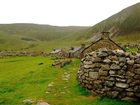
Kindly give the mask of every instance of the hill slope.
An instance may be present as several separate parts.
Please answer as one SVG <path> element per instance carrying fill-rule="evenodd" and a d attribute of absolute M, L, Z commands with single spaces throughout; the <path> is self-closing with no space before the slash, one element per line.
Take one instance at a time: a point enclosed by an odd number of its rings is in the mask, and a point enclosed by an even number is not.
<path fill-rule="evenodd" d="M 46 25 L 28 24 L 1 24 L 0 27 L 0 48 L 1 50 L 5 49 L 14 50 L 29 49 L 36 50 L 36 49 L 40 50 L 45 49 L 49 49 L 55 47 L 63 46 L 65 44 L 67 47 L 67 44 L 70 46 L 72 45 L 74 40 L 76 40 L 76 36 L 78 39 L 78 35 L 82 32 L 89 28 L 90 27 L 77 27 L 73 26 L 65 27 L 61 27 Z M 65 42 L 69 42 L 67 43 Z"/>
<path fill-rule="evenodd" d="M 138 3 L 136 4 L 131 6 L 124 9 L 118 13 L 104 20 L 92 27 L 88 29 L 88 30 L 85 35 L 87 35 L 88 38 L 93 36 L 94 34 L 92 33 L 97 33 L 103 31 L 109 31 L 113 33 L 113 35 L 127 35 L 131 37 L 132 37 L 133 33 L 139 35 L 140 35 L 140 3 Z"/>

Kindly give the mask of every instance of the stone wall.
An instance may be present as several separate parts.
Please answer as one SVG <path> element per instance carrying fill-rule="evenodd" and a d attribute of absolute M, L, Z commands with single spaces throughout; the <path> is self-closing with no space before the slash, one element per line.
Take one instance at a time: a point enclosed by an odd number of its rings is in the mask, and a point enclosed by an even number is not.
<path fill-rule="evenodd" d="M 1 58 L 9 56 L 47 56 L 49 55 L 45 52 L 37 52 L 23 51 L 0 51 L 0 58 Z"/>
<path fill-rule="evenodd" d="M 136 53 L 131 53 L 125 52 L 121 50 L 108 50 L 104 48 L 105 49 L 100 49 L 94 52 L 88 54 L 81 60 L 81 64 L 79 72 L 78 70 L 77 78 L 81 86 L 86 88 L 91 91 L 93 95 L 107 96 L 113 98 L 119 98 L 123 100 L 134 101 L 138 101 L 139 98 L 140 100 L 140 54 Z"/>

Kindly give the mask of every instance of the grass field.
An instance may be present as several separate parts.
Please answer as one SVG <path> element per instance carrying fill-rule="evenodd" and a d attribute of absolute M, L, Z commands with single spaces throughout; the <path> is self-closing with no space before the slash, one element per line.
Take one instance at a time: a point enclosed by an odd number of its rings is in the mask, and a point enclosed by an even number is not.
<path fill-rule="evenodd" d="M 140 42 L 140 32 L 134 32 L 136 33 L 131 33 L 118 36 L 113 38 L 114 41 L 117 42 L 124 44 L 129 44 L 127 43 L 132 44 L 139 44 Z"/>
<path fill-rule="evenodd" d="M 53 61 L 51 58 L 47 57 L 48 58 L 42 57 L 9 57 L 1 59 L 0 60 L 0 105 L 23 105 L 22 101 L 25 99 L 42 100 L 46 101 L 47 102 L 51 105 L 139 105 L 136 103 L 130 103 L 118 100 L 111 99 L 105 98 L 101 98 L 93 96 L 86 90 L 80 87 L 77 82 L 76 78 L 76 74 L 79 68 L 79 64 L 80 64 L 79 60 L 75 59 L 73 59 L 71 64 L 66 66 L 63 68 L 56 68 L 51 66 L 51 65 Z M 41 66 L 40 63 L 44 63 Z"/>

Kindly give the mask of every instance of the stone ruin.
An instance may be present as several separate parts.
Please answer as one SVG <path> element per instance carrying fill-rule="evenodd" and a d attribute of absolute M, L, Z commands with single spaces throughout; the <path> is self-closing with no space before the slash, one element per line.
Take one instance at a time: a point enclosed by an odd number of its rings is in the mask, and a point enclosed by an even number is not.
<path fill-rule="evenodd" d="M 134 101 L 138 101 L 140 98 L 140 54 L 136 53 L 131 53 L 125 52 L 122 50 L 108 50 L 104 48 L 105 49 L 100 49 L 96 51 L 92 52 L 88 54 L 82 59 L 81 60 L 81 64 L 79 72 L 78 70 L 77 78 L 81 86 L 89 90 L 93 95 L 106 96 L 110 97 L 111 98 L 118 98 L 122 100 Z"/>
<path fill-rule="evenodd" d="M 73 61 L 70 59 L 58 59 L 54 60 L 54 63 L 52 65 L 52 66 L 62 68 L 67 65 L 71 63 Z"/>

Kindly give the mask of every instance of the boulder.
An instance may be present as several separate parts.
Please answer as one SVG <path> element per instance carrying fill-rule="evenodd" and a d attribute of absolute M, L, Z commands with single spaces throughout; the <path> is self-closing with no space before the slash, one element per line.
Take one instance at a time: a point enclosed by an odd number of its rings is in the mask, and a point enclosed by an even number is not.
<path fill-rule="evenodd" d="M 127 60 L 127 64 L 132 65 L 134 64 L 134 60 Z"/>
<path fill-rule="evenodd" d="M 38 102 L 37 105 L 51 105 L 45 102 Z"/>
<path fill-rule="evenodd" d="M 129 84 L 120 82 L 116 82 L 115 86 L 116 84 L 116 87 L 123 88 L 128 88 L 129 86 Z"/>
<path fill-rule="evenodd" d="M 111 87 L 114 86 L 115 82 L 113 81 L 106 81 L 105 84 L 105 86 Z"/>
<path fill-rule="evenodd" d="M 140 68 L 140 64 L 134 64 L 133 67 L 135 69 Z"/>
<path fill-rule="evenodd" d="M 86 65 L 88 64 L 84 65 L 85 70 L 86 69 L 90 69 L 98 67 L 101 67 L 101 64 L 99 63 L 96 63 L 89 65 L 90 64 Z"/>
<path fill-rule="evenodd" d="M 134 96 L 134 92 L 127 92 L 127 96 L 132 97 Z"/>
<path fill-rule="evenodd" d="M 99 70 L 99 75 L 102 76 L 107 76 L 108 75 L 108 71 L 107 71 L 100 69 Z"/>
<path fill-rule="evenodd" d="M 131 102 L 134 101 L 134 102 L 139 101 L 135 98 L 131 97 L 125 97 L 123 98 L 122 99 L 122 100 Z"/>
<path fill-rule="evenodd" d="M 140 74 L 140 67 L 139 69 L 135 69 L 134 71 L 136 74 Z"/>
<path fill-rule="evenodd" d="M 134 91 L 136 92 L 140 92 L 140 85 L 138 85 L 134 87 Z"/>
<path fill-rule="evenodd" d="M 111 61 L 110 59 L 104 59 L 103 62 L 108 64 L 112 62 Z"/>
<path fill-rule="evenodd" d="M 92 60 L 92 62 L 97 62 L 95 63 L 99 62 L 102 62 L 102 59 L 98 57 L 94 57 L 90 60 Z"/>
<path fill-rule="evenodd" d="M 89 72 L 89 78 L 96 79 L 97 79 L 99 75 L 98 72 Z"/>
<path fill-rule="evenodd" d="M 116 98 L 118 96 L 119 92 L 115 91 L 112 91 L 111 94 L 111 98 Z"/>
<path fill-rule="evenodd" d="M 109 73 L 111 75 L 115 75 L 116 73 L 116 71 L 114 70 L 110 70 Z"/>
<path fill-rule="evenodd" d="M 102 70 L 109 70 L 110 68 L 108 64 L 102 64 L 101 67 Z"/>
<path fill-rule="evenodd" d="M 126 79 L 118 78 L 116 78 L 116 81 L 121 82 L 126 82 Z"/>
<path fill-rule="evenodd" d="M 85 70 L 86 69 L 93 68 L 95 67 L 92 65 L 86 65 L 88 64 L 84 65 Z"/>
<path fill-rule="evenodd" d="M 134 77 L 135 74 L 132 72 L 128 71 L 127 70 L 126 75 L 130 77 Z"/>
<path fill-rule="evenodd" d="M 91 65 L 92 63 L 92 61 L 84 61 L 83 63 L 86 65 Z"/>
<path fill-rule="evenodd" d="M 140 98 L 140 92 L 136 92 L 135 95 L 135 96 Z"/>
<path fill-rule="evenodd" d="M 109 55 L 105 52 L 99 52 L 97 56 L 101 58 L 103 57 L 107 57 Z"/>
<path fill-rule="evenodd" d="M 125 56 L 125 52 L 122 50 L 118 50 L 120 49 L 116 50 L 116 55 L 119 56 Z"/>
<path fill-rule="evenodd" d="M 119 65 L 115 64 L 112 64 L 110 67 L 110 69 L 114 70 L 118 70 L 121 69 Z"/>
<path fill-rule="evenodd" d="M 126 63 L 126 58 L 124 57 L 119 57 L 119 62 L 124 63 Z"/>
<path fill-rule="evenodd" d="M 27 104 L 33 104 L 33 100 L 31 99 L 26 99 L 22 101 L 24 102 L 22 103 Z"/>

